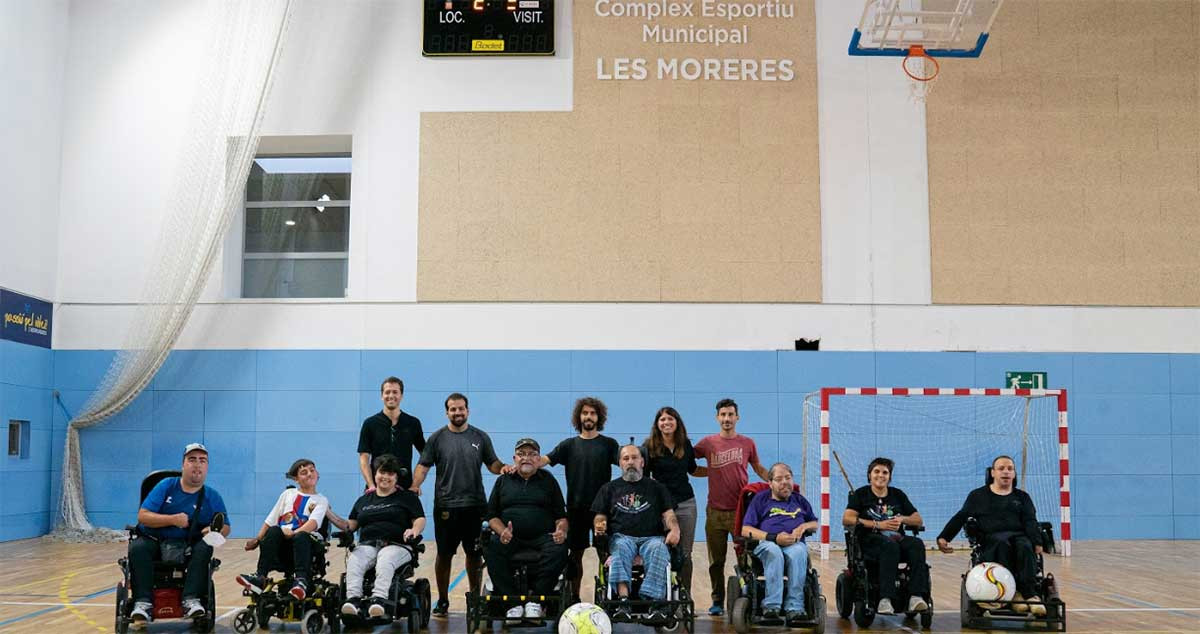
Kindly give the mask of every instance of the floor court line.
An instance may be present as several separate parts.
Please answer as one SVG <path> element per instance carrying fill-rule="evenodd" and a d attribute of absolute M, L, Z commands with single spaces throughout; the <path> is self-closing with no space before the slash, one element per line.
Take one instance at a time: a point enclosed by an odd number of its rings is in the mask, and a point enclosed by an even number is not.
<path fill-rule="evenodd" d="M 65 604 L 61 602 L 50 604 L 54 607 L 49 607 L 24 615 L 0 622 L 0 627 L 2 627 L 59 610 L 69 607 L 69 604 Z M 110 593 L 115 592 L 115 588 L 109 588 L 80 597 L 83 600 L 90 599 Z M 10 605 L 48 605 L 45 603 L 9 602 L 3 602 L 3 604 Z M 89 607 L 105 607 L 111 609 L 113 604 L 83 604 Z"/>

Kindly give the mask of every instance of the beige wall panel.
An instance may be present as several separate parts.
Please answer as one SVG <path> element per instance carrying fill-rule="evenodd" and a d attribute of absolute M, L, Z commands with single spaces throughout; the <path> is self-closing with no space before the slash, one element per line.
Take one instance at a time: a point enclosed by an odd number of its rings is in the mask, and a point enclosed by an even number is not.
<path fill-rule="evenodd" d="M 1180 113 L 1174 112 L 1165 112 L 1158 117 L 1158 147 L 1164 150 L 1200 150 L 1200 125 L 1197 125 L 1196 113 L 1184 111 Z"/>
<path fill-rule="evenodd" d="M 719 263 L 700 260 L 668 262 L 662 263 L 661 286 L 662 301 L 671 302 L 693 301 L 698 302 L 742 302 L 737 268 L 725 263 Z"/>
<path fill-rule="evenodd" d="M 1161 220 L 1168 225 L 1194 228 L 1200 225 L 1200 192 L 1181 190 L 1163 190 L 1160 197 Z"/>
<path fill-rule="evenodd" d="M 1200 306 L 1200 141 L 1200 58 L 1193 44 L 1200 19 L 1200 0 L 1008 0 L 1001 12 L 984 59 L 998 52 L 1002 71 L 966 62 L 946 68 L 927 104 L 933 297 L 937 303 L 1169 305 Z M 983 271 L 1013 271 L 1008 277 L 980 283 L 976 276 Z M 1036 86 L 1036 98 L 1028 98 L 1028 86 Z"/>
<path fill-rule="evenodd" d="M 1162 277 L 1156 267 L 1121 267 L 1110 265 L 1090 265 L 1087 269 L 1087 278 L 1086 287 L 1088 292 L 1087 301 L 1092 304 L 1110 305 L 1121 304 L 1140 306 L 1154 306 L 1165 305 L 1165 296 Z"/>
<path fill-rule="evenodd" d="M 428 113 L 422 114 L 418 299 L 422 301 L 820 301 L 820 220 L 814 12 L 812 0 L 801 0 L 794 19 L 708 20 L 693 18 L 655 20 L 664 27 L 747 25 L 751 39 L 741 46 L 644 43 L 640 20 L 597 17 L 589 3 L 574 6 L 574 111 L 562 113 Z M 657 58 L 791 58 L 794 81 L 659 80 Z M 647 58 L 646 80 L 609 81 L 597 79 L 597 57 L 606 60 L 606 71 L 615 58 Z M 504 161 L 481 161 L 477 147 L 506 147 Z"/>
<path fill-rule="evenodd" d="M 1082 272 L 1050 270 L 1040 267 L 1032 267 L 1016 265 L 1009 272 L 1012 285 L 1013 301 L 1008 303 L 1026 305 L 1068 305 L 1086 303 L 1086 277 Z"/>
<path fill-rule="evenodd" d="M 812 268 L 801 263 L 778 263 L 744 264 L 738 265 L 738 277 L 742 282 L 741 301 L 748 302 L 813 302 L 820 301 L 819 295 L 815 297 L 806 293 L 804 289 L 819 287 L 819 281 L 807 277 L 816 274 Z"/>
<path fill-rule="evenodd" d="M 1162 266 L 1162 285 L 1164 296 L 1164 304 L 1172 306 L 1195 306 L 1200 305 L 1200 275 L 1197 275 L 1196 266 Z"/>
<path fill-rule="evenodd" d="M 435 301 L 496 301 L 500 299 L 497 289 L 499 278 L 495 262 L 474 260 L 419 260 L 418 292 L 420 296 Z"/>

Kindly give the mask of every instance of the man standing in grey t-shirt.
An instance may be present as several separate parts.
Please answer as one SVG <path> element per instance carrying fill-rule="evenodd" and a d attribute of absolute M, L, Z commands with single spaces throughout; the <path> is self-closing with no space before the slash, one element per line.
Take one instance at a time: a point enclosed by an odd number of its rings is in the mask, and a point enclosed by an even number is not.
<path fill-rule="evenodd" d="M 493 474 L 500 474 L 503 465 L 496 454 L 489 436 L 483 431 L 468 425 L 468 398 L 462 394 L 454 392 L 444 400 L 448 425 L 434 432 L 427 440 L 414 473 L 411 489 L 418 494 L 430 468 L 436 465 L 437 471 L 434 489 L 434 525 L 437 550 L 435 572 L 440 597 L 432 613 L 442 618 L 447 615 L 449 607 L 448 588 L 452 559 L 459 545 L 463 546 L 470 591 L 479 592 L 482 561 L 478 547 L 478 539 L 486 508 L 486 502 L 480 466 L 486 466 Z"/>

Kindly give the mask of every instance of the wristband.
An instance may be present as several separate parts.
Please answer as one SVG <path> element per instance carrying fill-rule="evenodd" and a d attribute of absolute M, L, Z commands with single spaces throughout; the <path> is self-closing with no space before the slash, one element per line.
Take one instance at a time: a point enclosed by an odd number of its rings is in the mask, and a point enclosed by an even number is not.
<path fill-rule="evenodd" d="M 776 542 L 776 540 L 778 533 L 776 532 L 768 532 L 766 535 L 766 540 L 772 542 Z"/>

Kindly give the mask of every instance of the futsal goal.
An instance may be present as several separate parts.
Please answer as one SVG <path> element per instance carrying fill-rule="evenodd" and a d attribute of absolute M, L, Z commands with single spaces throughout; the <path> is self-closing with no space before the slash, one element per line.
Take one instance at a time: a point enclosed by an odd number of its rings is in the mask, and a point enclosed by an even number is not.
<path fill-rule="evenodd" d="M 803 408 L 802 484 L 806 498 L 819 501 L 821 557 L 828 558 L 831 545 L 841 546 L 844 539 L 841 518 L 850 490 L 867 484 L 866 467 L 878 455 L 895 461 L 892 485 L 904 491 L 922 516 L 927 531 L 920 536 L 932 547 L 938 533 L 960 508 L 969 491 L 984 485 L 986 470 L 997 455 L 1011 455 L 1017 468 L 1016 487 L 1026 491 L 1035 503 L 1039 521 L 1052 523 L 1059 553 L 1070 555 L 1070 504 L 1067 393 L 1060 389 L 827 387 L 806 396 Z"/>

